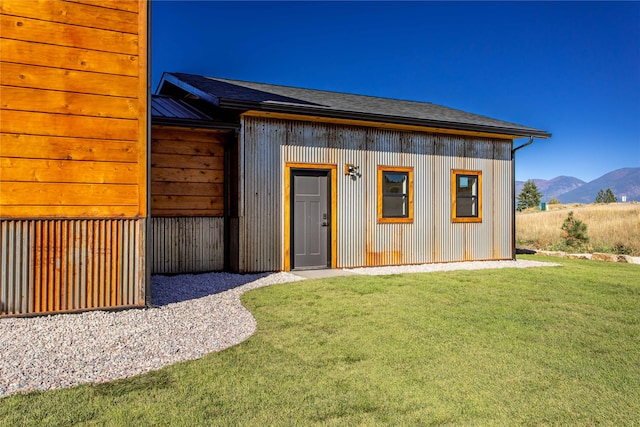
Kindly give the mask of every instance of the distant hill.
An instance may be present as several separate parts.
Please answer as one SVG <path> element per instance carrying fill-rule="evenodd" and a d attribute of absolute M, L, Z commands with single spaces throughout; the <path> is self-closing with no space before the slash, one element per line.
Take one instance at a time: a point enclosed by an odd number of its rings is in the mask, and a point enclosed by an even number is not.
<path fill-rule="evenodd" d="M 563 203 L 589 203 L 594 202 L 599 190 L 610 188 L 620 201 L 622 195 L 627 195 L 627 201 L 640 201 L 640 168 L 623 168 L 608 173 L 576 189 L 561 195 L 557 198 Z"/>
<path fill-rule="evenodd" d="M 559 198 L 559 196 L 576 189 L 586 184 L 586 182 L 574 177 L 560 176 L 550 180 L 534 179 L 533 180 L 538 188 L 544 195 L 543 200 L 547 200 L 553 197 Z M 516 194 L 519 194 L 525 182 L 516 181 Z"/>
<path fill-rule="evenodd" d="M 538 188 L 543 194 L 543 201 L 547 201 L 555 196 L 561 203 L 590 203 L 594 202 L 599 190 L 610 188 L 620 201 L 622 195 L 627 195 L 627 201 L 640 201 L 640 168 L 623 168 L 608 173 L 588 183 L 574 177 L 560 176 L 550 180 L 534 179 L 533 180 Z M 516 194 L 519 194 L 524 185 L 524 181 L 516 181 Z"/>

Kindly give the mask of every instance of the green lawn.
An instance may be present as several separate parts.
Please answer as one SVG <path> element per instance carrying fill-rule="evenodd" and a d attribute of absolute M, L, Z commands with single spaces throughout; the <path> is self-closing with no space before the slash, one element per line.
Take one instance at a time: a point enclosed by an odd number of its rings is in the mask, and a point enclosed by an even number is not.
<path fill-rule="evenodd" d="M 640 265 L 534 257 L 522 257 L 562 263 L 564 267 L 449 272 L 376 277 L 358 276 L 284 284 L 251 291 L 242 299 L 258 320 L 258 333 L 235 348 L 126 380 L 0 399 L 0 425 L 173 425 L 250 425 L 364 425 L 640 425 Z"/>

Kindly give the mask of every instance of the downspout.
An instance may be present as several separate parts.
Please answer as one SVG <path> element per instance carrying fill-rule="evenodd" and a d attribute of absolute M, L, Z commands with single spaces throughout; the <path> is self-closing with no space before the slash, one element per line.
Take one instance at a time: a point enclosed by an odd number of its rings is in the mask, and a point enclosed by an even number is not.
<path fill-rule="evenodd" d="M 512 179 L 512 241 L 512 259 L 516 261 L 516 189 L 515 180 L 515 155 L 517 151 L 530 145 L 534 142 L 534 137 L 531 135 L 529 141 L 515 148 L 512 148 L 511 153 Z"/>

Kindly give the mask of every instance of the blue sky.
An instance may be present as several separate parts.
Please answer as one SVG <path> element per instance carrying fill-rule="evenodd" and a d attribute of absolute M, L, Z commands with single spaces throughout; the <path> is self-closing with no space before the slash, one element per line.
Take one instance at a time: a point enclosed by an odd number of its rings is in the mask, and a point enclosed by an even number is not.
<path fill-rule="evenodd" d="M 554 134 L 551 139 L 538 141 L 517 153 L 516 179 L 550 179 L 560 175 L 574 176 L 588 182 L 621 167 L 640 167 L 640 2 L 270 2 L 152 1 L 152 74 L 154 91 L 164 70 L 300 87 L 430 102 L 546 130 Z"/>

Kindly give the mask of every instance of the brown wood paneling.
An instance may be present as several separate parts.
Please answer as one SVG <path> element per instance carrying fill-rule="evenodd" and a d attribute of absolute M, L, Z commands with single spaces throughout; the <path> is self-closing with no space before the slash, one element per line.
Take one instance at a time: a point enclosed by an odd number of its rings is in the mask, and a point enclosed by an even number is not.
<path fill-rule="evenodd" d="M 42 19 L 60 23 L 65 23 L 87 27 L 105 29 L 134 34 L 138 34 L 138 13 L 81 3 L 58 0 L 20 0 L 10 1 L 6 0 L 0 3 L 0 10 L 3 14 L 38 19 Z"/>
<path fill-rule="evenodd" d="M 160 140 L 165 140 L 177 142 L 182 141 L 200 141 L 208 143 L 223 143 L 229 131 L 221 131 L 200 129 L 171 127 L 153 126 L 152 131 L 152 138 Z"/>
<path fill-rule="evenodd" d="M 220 156 L 194 156 L 174 154 L 155 154 L 152 149 L 151 163 L 153 167 L 161 167 L 168 166 L 176 168 L 211 170 L 222 170 L 224 167 L 224 158 Z"/>
<path fill-rule="evenodd" d="M 72 138 L 49 136 L 10 134 L 1 133 L 0 138 L 0 157 L 35 159 L 47 159 L 118 162 L 137 163 L 140 146 L 136 141 L 99 140 L 101 139 L 86 140 L 79 138 Z"/>
<path fill-rule="evenodd" d="M 221 207 L 220 209 L 192 209 L 189 214 L 189 216 L 196 217 L 220 217 L 224 215 L 224 211 Z M 183 210 L 165 209 L 152 208 L 151 215 L 155 217 L 184 217 L 186 216 Z"/>
<path fill-rule="evenodd" d="M 60 114 L 89 116 L 134 119 L 138 117 L 138 100 L 134 98 L 125 98 L 109 96 L 93 95 L 56 91 L 0 86 L 0 108 L 8 110 L 31 111 Z"/>
<path fill-rule="evenodd" d="M 221 144 L 212 144 L 211 142 L 197 141 L 181 141 L 180 143 L 176 143 L 176 141 L 161 139 L 157 139 L 154 132 L 152 142 L 153 152 L 159 154 L 177 154 L 188 155 L 213 156 L 224 157 L 224 146 Z"/>
<path fill-rule="evenodd" d="M 161 209 L 188 210 L 199 210 L 209 209 L 218 210 L 222 215 L 223 207 L 223 198 L 221 197 L 180 196 L 168 196 L 154 195 L 152 198 L 152 209 Z M 180 202 L 177 207 L 176 201 Z"/>
<path fill-rule="evenodd" d="M 2 182 L 1 203 L 4 207 L 10 205 L 20 206 L 41 205 L 77 206 L 88 205 L 97 205 L 138 206 L 138 187 L 134 185 L 108 184 L 48 183 L 34 182 Z"/>
<path fill-rule="evenodd" d="M 75 116 L 43 113 L 3 110 L 0 119 L 0 128 L 7 133 L 54 136 L 74 137 L 81 138 L 127 140 L 134 141 L 138 140 L 138 121 L 134 120 L 90 117 L 86 116 Z"/>
<path fill-rule="evenodd" d="M 111 205 L 97 204 L 104 202 L 99 201 L 94 205 L 66 205 L 62 206 L 54 205 L 4 205 L 0 204 L 0 215 L 3 219 L 12 218 L 23 218 L 28 216 L 30 218 L 136 218 L 139 214 L 138 206 L 134 205 L 125 206 L 119 205 Z"/>
<path fill-rule="evenodd" d="M 151 187 L 152 199 L 152 215 L 175 216 L 220 216 L 224 214 L 224 145 L 229 131 L 222 131 L 188 128 L 153 126 L 151 151 L 152 179 Z"/>
<path fill-rule="evenodd" d="M 139 0 L 65 0 L 71 2 L 92 5 L 120 10 L 132 12 L 137 12 L 139 9 Z"/>
<path fill-rule="evenodd" d="M 168 168 L 152 168 L 151 173 L 152 182 L 192 182 L 215 183 L 222 183 L 224 180 L 224 173 L 220 170 L 204 170 L 190 169 Z"/>
<path fill-rule="evenodd" d="M 152 190 L 154 195 L 169 195 L 178 196 L 182 195 L 199 196 L 214 196 L 221 197 L 224 193 L 224 189 L 223 184 L 213 183 L 197 183 L 189 182 L 191 183 L 169 182 L 152 182 Z"/>
<path fill-rule="evenodd" d="M 77 183 L 133 184 L 137 184 L 138 167 L 136 163 L 101 162 L 56 160 L 40 160 L 32 159 L 0 158 L 0 181 L 23 182 Z"/>
<path fill-rule="evenodd" d="M 69 92 L 127 97 L 137 97 L 138 81 L 136 77 L 103 74 L 81 71 L 30 65 L 24 64 L 2 63 L 2 73 L 0 73 L 0 85 L 29 88 L 46 89 Z"/>
<path fill-rule="evenodd" d="M 147 213 L 147 133 L 148 69 L 147 32 L 149 3 L 145 0 L 0 0 L 0 215 L 3 221 L 43 219 L 43 226 L 32 241 L 21 237 L 10 249 L 14 255 L 23 248 L 34 248 L 25 271 L 31 272 L 26 286 L 36 290 L 27 312 L 51 312 L 145 304 L 145 217 Z M 94 220 L 80 233 L 75 227 L 85 223 L 84 218 Z M 86 249 L 86 254 L 78 252 L 79 245 Z"/>
<path fill-rule="evenodd" d="M 99 51 L 138 55 L 138 35 L 115 31 L 84 27 L 13 16 L 2 15 L 0 19 L 0 29 L 4 38 L 27 41 L 38 42 L 46 41 L 47 44 L 80 48 Z"/>
<path fill-rule="evenodd" d="M 61 68 L 121 75 L 138 76 L 138 56 L 132 55 L 93 51 L 85 49 L 51 45 L 8 39 L 0 39 L 0 49 L 2 53 L 2 60 L 6 62 L 19 63 L 33 65 L 50 66 Z"/>

